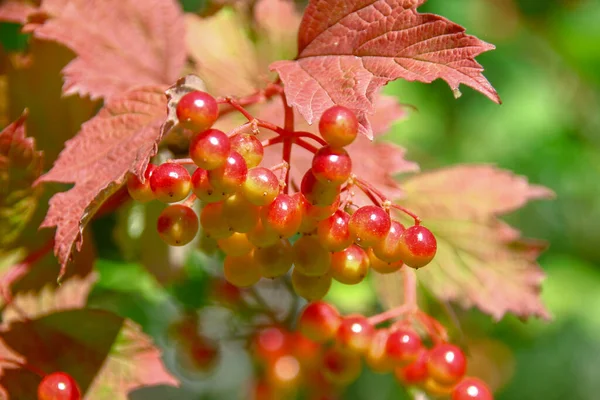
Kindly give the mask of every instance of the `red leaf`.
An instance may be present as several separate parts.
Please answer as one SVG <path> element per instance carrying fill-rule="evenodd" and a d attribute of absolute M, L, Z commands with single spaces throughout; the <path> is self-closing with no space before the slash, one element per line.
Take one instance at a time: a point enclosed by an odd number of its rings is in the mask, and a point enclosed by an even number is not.
<path fill-rule="evenodd" d="M 0 132 L 0 247 L 6 248 L 16 240 L 35 211 L 41 191 L 32 187 L 33 182 L 39 177 L 42 171 L 43 160 L 42 153 L 35 150 L 34 139 L 26 137 L 25 124 L 28 113 L 24 113 L 19 119 L 9 125 Z"/>
<path fill-rule="evenodd" d="M 79 94 L 83 96 L 110 98 L 137 86 L 171 84 L 180 76 L 185 62 L 184 24 L 183 14 L 176 0 L 150 0 L 141 2 L 132 0 L 45 0 L 35 14 L 30 15 L 30 20 L 44 21 L 40 24 L 34 22 L 26 26 L 26 30 L 32 30 L 36 38 L 59 42 L 74 51 L 77 57 L 63 69 L 65 81 L 63 88 L 65 94 Z"/>
<path fill-rule="evenodd" d="M 336 103 L 354 109 L 361 121 L 362 133 L 371 136 L 366 116 L 374 111 L 373 96 L 380 87 L 390 81 L 401 78 L 411 81 L 431 82 L 437 79 L 444 79 L 457 95 L 459 85 L 464 84 L 478 90 L 496 102 L 500 101 L 497 93 L 481 73 L 483 69 L 473 58 L 481 53 L 493 49 L 493 46 L 465 33 L 465 29 L 440 16 L 429 14 L 419 14 L 416 9 L 426 0 L 311 0 L 304 14 L 299 35 L 299 53 L 296 61 L 281 61 L 273 63 L 270 68 L 277 71 L 285 85 L 285 92 L 289 103 L 295 106 L 310 124 L 317 120 L 325 110 Z"/>
<path fill-rule="evenodd" d="M 80 249 L 81 245 L 81 233 L 87 223 L 105 200 L 118 190 L 129 171 L 139 175 L 144 171 L 150 157 L 156 153 L 157 144 L 165 132 L 166 127 L 161 130 L 161 124 L 164 120 L 165 101 L 163 91 L 159 88 L 147 88 L 128 92 L 110 102 L 92 119 L 83 125 L 81 131 L 72 139 L 66 142 L 66 146 L 50 171 L 39 179 L 40 182 L 54 182 L 75 183 L 74 187 L 67 192 L 59 193 L 51 198 L 49 210 L 41 227 L 57 226 L 55 252 L 63 268 L 68 261 L 75 245 Z"/>
<path fill-rule="evenodd" d="M 15 0 L 9 0 L 0 5 L 0 21 L 12 22 L 16 23 L 25 24 L 29 15 L 37 10 L 34 5 L 27 3 L 23 1 Z"/>
<path fill-rule="evenodd" d="M 165 369 L 160 358 L 160 352 L 136 325 L 114 314 L 99 310 L 80 309 L 55 313 L 30 321 L 13 323 L 0 334 L 1 341 L 11 352 L 20 354 L 22 360 L 41 369 L 45 372 L 64 371 L 72 375 L 88 398 L 99 400 L 127 400 L 129 392 L 143 385 L 167 384 L 173 385 L 178 383 Z M 22 369 L 9 369 L 8 364 L 0 376 L 0 384 L 14 399 L 35 400 L 39 378 L 30 372 Z"/>
<path fill-rule="evenodd" d="M 540 250 L 539 243 L 522 241 L 519 232 L 499 220 L 497 216 L 519 208 L 530 200 L 552 197 L 553 193 L 545 188 L 528 184 L 526 179 L 490 166 L 458 166 L 413 176 L 401 185 L 407 196 L 402 200 L 402 205 L 417 213 L 423 220 L 423 224 L 433 231 L 438 241 L 438 251 L 432 263 L 417 272 L 419 280 L 437 299 L 453 301 L 466 308 L 474 306 L 498 320 L 507 312 L 523 317 L 536 316 L 549 319 L 549 314 L 540 299 L 540 286 L 546 275 L 535 261 Z M 390 277 L 385 277 L 387 288 L 380 292 L 389 306 L 402 302 L 401 296 L 389 292 Z"/>

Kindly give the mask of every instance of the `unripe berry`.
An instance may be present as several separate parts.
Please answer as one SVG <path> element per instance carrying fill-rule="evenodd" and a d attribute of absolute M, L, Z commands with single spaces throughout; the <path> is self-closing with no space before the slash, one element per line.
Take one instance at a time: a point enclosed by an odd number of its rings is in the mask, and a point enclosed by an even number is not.
<path fill-rule="evenodd" d="M 331 286 L 332 280 L 331 276 L 328 274 L 317 276 L 307 276 L 298 271 L 297 267 L 296 265 L 293 271 L 291 279 L 294 290 L 298 295 L 310 301 L 314 301 L 322 299 L 328 292 Z"/>
<path fill-rule="evenodd" d="M 379 241 L 373 246 L 373 250 L 376 257 L 385 262 L 392 263 L 402 260 L 402 253 L 400 243 L 400 239 L 405 229 L 405 228 L 399 221 L 391 221 L 391 225 L 389 230 L 383 240 Z"/>
<path fill-rule="evenodd" d="M 150 186 L 156 199 L 162 202 L 171 203 L 181 201 L 187 197 L 191 190 L 191 179 L 188 171 L 182 165 L 167 162 L 162 164 L 155 169 L 150 177 Z"/>
<path fill-rule="evenodd" d="M 245 160 L 248 168 L 253 168 L 259 165 L 263 158 L 264 150 L 260 141 L 255 135 L 247 134 L 236 134 L 230 138 L 231 150 L 238 152 Z"/>
<path fill-rule="evenodd" d="M 317 342 L 325 342 L 334 338 L 341 323 L 341 318 L 334 306 L 322 301 L 317 301 L 307 305 L 302 312 L 298 321 L 298 328 L 301 333 L 308 338 Z"/>
<path fill-rule="evenodd" d="M 452 394 L 452 400 L 493 400 L 493 396 L 491 391 L 488 387 L 484 382 L 477 378 L 471 377 L 466 377 L 454 387 Z"/>
<path fill-rule="evenodd" d="M 388 359 L 386 351 L 386 344 L 389 333 L 388 329 L 377 329 L 372 339 L 368 350 L 365 355 L 365 360 L 367 364 L 374 372 L 381 373 L 388 373 L 394 369 L 394 363 Z"/>
<path fill-rule="evenodd" d="M 206 235 L 214 239 L 222 239 L 232 235 L 233 231 L 226 221 L 223 210 L 224 206 L 224 202 L 208 203 L 203 207 L 200 216 L 200 222 Z"/>
<path fill-rule="evenodd" d="M 176 108 L 177 117 L 180 123 L 188 129 L 195 131 L 203 131 L 211 127 L 217 119 L 219 114 L 218 105 L 215 99 L 210 94 L 200 91 L 193 91 L 184 95 L 179 101 Z"/>
<path fill-rule="evenodd" d="M 272 203 L 262 208 L 261 215 L 263 224 L 276 232 L 282 237 L 287 238 L 292 236 L 297 233 L 302 221 L 302 210 L 299 203 L 296 198 L 282 193 L 275 198 Z"/>
<path fill-rule="evenodd" d="M 240 233 L 236 232 L 227 238 L 217 240 L 218 246 L 226 255 L 235 256 L 241 256 L 249 253 L 254 247 L 249 241 L 245 233 Z"/>
<path fill-rule="evenodd" d="M 325 206 L 333 204 L 339 196 L 340 190 L 339 186 L 335 186 L 327 185 L 317 180 L 310 168 L 305 174 L 301 182 L 301 192 L 312 205 Z"/>
<path fill-rule="evenodd" d="M 213 187 L 210 183 L 208 179 L 208 173 L 205 169 L 197 168 L 192 175 L 191 180 L 192 185 L 194 193 L 200 201 L 207 203 L 211 203 L 220 201 L 226 198 L 227 194 L 223 190 L 219 190 Z"/>
<path fill-rule="evenodd" d="M 42 380 L 38 387 L 38 400 L 81 400 L 81 392 L 76 382 L 69 374 L 62 372 L 55 372 L 45 376 Z"/>
<path fill-rule="evenodd" d="M 264 206 L 270 204 L 276 198 L 280 191 L 279 180 L 275 174 L 269 169 L 261 167 L 256 167 L 248 170 L 247 176 L 245 181 L 242 185 L 242 192 L 244 196 L 249 202 L 258 206 Z"/>
<path fill-rule="evenodd" d="M 221 190 L 226 193 L 231 194 L 237 191 L 246 180 L 248 170 L 245 162 L 239 153 L 232 151 L 226 159 L 226 162 L 221 166 L 209 171 L 208 174 L 209 182 L 217 189 Z"/>
<path fill-rule="evenodd" d="M 189 207 L 179 204 L 169 206 L 162 211 L 157 220 L 157 231 L 162 240 L 172 246 L 182 246 L 193 240 L 198 231 L 198 218 L 195 212 Z"/>
<path fill-rule="evenodd" d="M 272 245 L 276 243 L 280 239 L 280 235 L 270 227 L 264 225 L 260 218 L 259 219 L 256 225 L 251 231 L 247 233 L 249 241 L 254 245 L 258 247 L 267 247 Z"/>
<path fill-rule="evenodd" d="M 364 206 L 355 211 L 351 216 L 348 225 L 351 236 L 355 243 L 365 248 L 372 247 L 385 238 L 389 231 L 391 226 L 391 220 L 387 212 L 380 207 L 372 205 L 373 206 Z"/>
<path fill-rule="evenodd" d="M 223 166 L 226 162 L 230 152 L 231 148 L 229 139 L 225 133 L 216 129 L 210 129 L 205 131 L 196 133 L 191 139 L 189 147 L 190 156 L 197 166 L 206 170 L 211 170 Z"/>
<path fill-rule="evenodd" d="M 446 343 L 442 343 L 435 346 L 429 351 L 427 363 L 428 373 L 431 378 L 442 385 L 453 385 L 465 376 L 466 370 L 466 357 L 460 348 L 454 345 Z"/>
<path fill-rule="evenodd" d="M 127 180 L 127 188 L 130 196 L 136 201 L 144 203 L 153 200 L 155 197 L 150 186 L 150 178 L 152 174 L 157 167 L 153 164 L 148 164 L 144 174 L 145 181 L 142 183 L 139 178 L 135 175 L 130 175 Z"/>
<path fill-rule="evenodd" d="M 403 265 L 403 261 L 387 262 L 382 260 L 377 257 L 374 253 L 373 249 L 371 247 L 367 252 L 369 256 L 370 265 L 371 269 L 381 274 L 387 274 L 395 272 L 401 269 Z"/>
<path fill-rule="evenodd" d="M 273 245 L 266 247 L 259 247 L 254 250 L 253 255 L 255 263 L 259 266 L 262 276 L 266 278 L 273 278 L 285 275 L 291 267 L 293 262 L 293 248 L 287 239 L 281 239 Z"/>
<path fill-rule="evenodd" d="M 225 257 L 223 266 L 225 279 L 230 283 L 238 287 L 248 287 L 253 285 L 259 281 L 261 277 L 260 267 L 255 263 L 251 252 L 242 256 L 227 256 Z"/>
<path fill-rule="evenodd" d="M 406 229 L 401 235 L 399 243 L 399 251 L 402 255 L 402 259 L 407 266 L 414 268 L 419 268 L 428 264 L 435 256 L 437 249 L 437 242 L 434 235 L 426 228 L 420 225 L 416 225 Z"/>
<path fill-rule="evenodd" d="M 354 244 L 352 244 L 347 248 L 339 252 L 333 253 L 331 259 L 331 266 L 330 270 L 333 278 L 342 283 L 350 285 L 360 283 L 367 275 L 369 268 L 369 261 L 368 256 L 364 249 L 361 248 Z"/>
<path fill-rule="evenodd" d="M 344 317 L 336 335 L 337 343 L 344 349 L 360 354 L 367 352 L 371 344 L 372 339 L 375 334 L 375 330 L 371 323 L 363 316 L 357 315 Z"/>
<path fill-rule="evenodd" d="M 334 148 L 330 146 L 324 146 L 316 152 L 313 158 L 312 165 L 312 171 L 316 179 L 322 183 L 331 186 L 338 186 L 347 181 L 350 176 L 352 169 L 352 162 L 350 157 L 344 149 L 340 148 Z"/>
<path fill-rule="evenodd" d="M 238 192 L 224 200 L 223 213 L 227 223 L 234 231 L 246 233 L 255 228 L 260 218 L 260 207 L 254 205 L 247 201 L 245 197 Z"/>
<path fill-rule="evenodd" d="M 358 121 L 354 113 L 346 107 L 340 106 L 333 106 L 323 113 L 319 122 L 319 130 L 324 139 L 331 145 L 335 147 L 343 147 L 353 142 L 358 134 Z"/>
<path fill-rule="evenodd" d="M 328 381 L 338 385 L 344 386 L 348 385 L 354 381 L 359 377 L 362 367 L 360 355 L 343 351 L 341 349 L 333 347 L 325 351 L 323 358 L 322 373 Z"/>
<path fill-rule="evenodd" d="M 316 277 L 324 275 L 329 271 L 331 263 L 331 254 L 321 246 L 318 239 L 312 236 L 302 236 L 293 244 L 294 254 L 294 264 L 296 270 L 304 275 Z"/>

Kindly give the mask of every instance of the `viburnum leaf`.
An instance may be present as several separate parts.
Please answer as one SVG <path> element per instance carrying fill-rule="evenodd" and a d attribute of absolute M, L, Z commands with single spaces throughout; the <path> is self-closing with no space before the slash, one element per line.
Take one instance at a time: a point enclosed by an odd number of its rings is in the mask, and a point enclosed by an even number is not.
<path fill-rule="evenodd" d="M 41 177 L 37 182 L 52 182 L 75 183 L 74 187 L 67 192 L 59 193 L 51 198 L 49 210 L 41 227 L 56 227 L 55 242 L 55 253 L 62 267 L 60 277 L 65 273 L 67 264 L 76 246 L 78 251 L 81 247 L 82 231 L 91 218 L 111 195 L 117 192 L 125 180 L 128 173 L 136 174 L 142 179 L 150 158 L 156 154 L 159 141 L 177 125 L 175 106 L 184 93 L 204 87 L 199 77 L 189 76 L 179 80 L 165 92 L 159 87 L 151 87 L 136 89 L 125 93 L 109 102 L 95 117 L 83 125 L 81 131 L 72 139 L 67 142 L 65 148 L 50 171 Z"/>
<path fill-rule="evenodd" d="M 20 118 L 9 125 L 0 132 L 0 247 L 6 248 L 16 240 L 35 211 L 41 192 L 38 188 L 32 187 L 33 182 L 39 177 L 42 171 L 43 161 L 42 153 L 35 150 L 35 144 L 32 138 L 26 137 L 25 124 L 28 113 L 24 113 Z"/>
<path fill-rule="evenodd" d="M 489 165 L 451 167 L 413 176 L 401 184 L 405 196 L 400 203 L 421 217 L 424 225 L 436 235 L 438 246 L 437 254 L 432 262 L 417 272 L 419 280 L 437 299 L 453 301 L 466 308 L 474 306 L 498 320 L 507 312 L 523 317 L 537 316 L 548 319 L 550 315 L 540 300 L 540 286 L 545 277 L 543 270 L 535 262 L 542 248 L 539 243 L 522 240 L 520 233 L 496 217 L 521 207 L 530 200 L 553 197 L 553 192 L 543 187 L 529 184 L 526 179 Z M 385 276 L 385 288 L 379 291 L 388 306 L 398 305 L 403 299 L 396 293 L 390 293 L 390 280 L 402 278 Z"/>
<path fill-rule="evenodd" d="M 165 369 L 160 358 L 160 352 L 135 324 L 112 313 L 100 310 L 82 309 L 74 309 L 54 313 L 26 322 L 14 322 L 4 328 L 0 335 L 4 348 L 21 356 L 21 360 L 35 366 L 45 372 L 63 371 L 69 373 L 78 383 L 88 399 L 100 399 L 127 400 L 129 392 L 141 386 L 163 384 L 176 386 L 177 382 Z M 26 400 L 37 400 L 36 393 L 40 378 L 28 371 L 4 364 L 0 381 L 0 386 L 15 399 Z"/>
<path fill-rule="evenodd" d="M 405 159 L 405 149 L 394 144 L 381 140 L 373 141 L 363 136 L 358 136 L 354 142 L 345 148 L 353 160 L 353 173 L 359 177 L 369 182 L 375 186 L 391 199 L 399 198 L 402 194 L 402 190 L 393 176 L 399 174 L 418 171 L 418 165 Z M 392 123 L 400 120 L 406 116 L 406 110 L 393 96 L 379 95 L 375 97 L 376 111 L 371 118 L 374 135 L 381 135 L 391 128 Z M 312 165 L 312 153 L 296 146 L 292 153 L 290 176 L 299 185 L 305 171 Z M 279 100 L 275 100 L 263 107 L 257 117 L 278 123 L 284 120 L 283 109 Z M 275 165 L 281 163 L 282 157 L 282 145 L 276 145 L 265 148 L 265 165 Z M 310 132 L 320 136 L 317 125 L 308 125 L 296 112 L 296 130 Z M 356 189 L 354 201 L 358 204 L 365 204 L 369 201 L 360 191 Z"/>
<path fill-rule="evenodd" d="M 180 76 L 186 59 L 183 15 L 177 0 L 148 0 L 143 2 L 132 0 L 45 0 L 42 5 L 28 16 L 29 22 L 24 30 L 32 32 L 36 38 L 58 42 L 66 46 L 76 53 L 77 57 L 63 69 L 65 82 L 63 88 L 65 94 L 89 95 L 92 99 L 102 97 L 108 99 L 134 87 L 152 85 L 169 85 Z"/>
<path fill-rule="evenodd" d="M 29 2 L 21 0 L 9 0 L 0 4 L 0 21 L 12 22 L 16 23 L 25 24 L 29 15 L 36 11 L 36 6 Z"/>
<path fill-rule="evenodd" d="M 495 47 L 465 33 L 465 29 L 441 16 L 417 13 L 417 8 L 426 0 L 311 0 L 305 12 L 300 28 L 298 39 L 298 58 L 294 61 L 279 61 L 272 64 L 271 69 L 278 72 L 285 86 L 285 92 L 289 103 L 295 106 L 309 123 L 319 119 L 325 110 L 335 104 L 343 105 L 355 111 L 361 121 L 362 133 L 371 136 L 366 117 L 374 111 L 373 96 L 377 89 L 389 82 L 398 78 L 429 83 L 437 79 L 444 79 L 457 95 L 459 85 L 464 84 L 478 90 L 496 102 L 500 101 L 496 92 L 482 74 L 483 69 L 473 58 Z"/>

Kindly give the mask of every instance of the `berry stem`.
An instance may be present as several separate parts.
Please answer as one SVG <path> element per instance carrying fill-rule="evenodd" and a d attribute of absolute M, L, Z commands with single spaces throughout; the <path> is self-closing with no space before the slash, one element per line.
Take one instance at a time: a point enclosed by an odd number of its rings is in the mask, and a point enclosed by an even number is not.
<path fill-rule="evenodd" d="M 283 142 L 283 136 L 276 136 L 262 141 L 261 143 L 264 148 L 271 146 L 275 144 L 278 144 Z"/>
<path fill-rule="evenodd" d="M 281 93 L 283 89 L 280 84 L 274 83 L 269 83 L 265 88 L 247 96 L 236 99 L 236 103 L 242 106 L 247 106 L 263 102 Z M 224 115 L 237 110 L 233 106 L 220 111 L 220 115 Z M 230 104 L 225 98 L 217 98 L 217 102 L 220 104 Z"/>
<path fill-rule="evenodd" d="M 408 215 L 412 218 L 414 219 L 414 225 L 416 226 L 420 225 L 421 221 L 420 217 L 419 217 L 414 213 L 407 209 L 399 205 L 392 203 L 391 202 L 390 206 Z"/>
<path fill-rule="evenodd" d="M 166 161 L 168 162 L 183 165 L 195 165 L 194 161 L 190 158 L 184 158 L 180 159 L 172 159 Z"/>
<path fill-rule="evenodd" d="M 194 204 L 197 199 L 197 196 L 193 193 L 191 193 L 189 197 L 184 201 L 183 200 L 182 204 L 188 207 L 192 208 Z"/>
<path fill-rule="evenodd" d="M 315 153 L 319 150 L 314 146 L 299 138 L 298 137 L 295 141 L 295 144 L 309 151 L 314 154 Z"/>
<path fill-rule="evenodd" d="M 406 304 L 391 309 L 386 311 L 379 314 L 374 315 L 368 318 L 369 323 L 373 325 L 377 325 L 382 323 L 391 319 L 400 317 L 404 315 L 410 311 L 410 307 Z"/>
<path fill-rule="evenodd" d="M 375 205 L 379 206 L 383 205 L 381 200 L 385 201 L 385 197 L 379 199 L 376 197 L 377 191 L 373 191 L 369 184 L 352 174 L 350 181 L 362 191 Z"/>
<path fill-rule="evenodd" d="M 45 373 L 41 370 L 27 363 L 22 362 L 15 360 L 2 357 L 0 357 L 0 363 L 7 363 L 27 370 L 41 377 L 42 378 L 46 376 L 46 373 Z"/>
<path fill-rule="evenodd" d="M 285 162 L 289 165 L 291 165 L 292 137 L 285 137 L 283 141 L 283 151 L 282 158 L 283 162 Z M 284 193 L 288 194 L 289 192 L 290 168 L 286 169 Z"/>
<path fill-rule="evenodd" d="M 296 131 L 295 133 L 294 131 L 294 136 L 298 138 L 302 137 L 309 138 L 315 141 L 321 145 L 322 146 L 327 146 L 328 144 L 325 140 L 318 136 L 309 132 L 301 131 Z"/>
<path fill-rule="evenodd" d="M 260 308 L 263 314 L 269 318 L 274 324 L 279 324 L 279 320 L 264 298 L 262 296 L 255 287 L 251 287 L 248 292 L 256 303 Z"/>
<path fill-rule="evenodd" d="M 413 268 L 403 267 L 402 270 L 403 277 L 404 295 L 404 304 L 408 305 L 412 311 L 418 311 L 417 294 L 417 280 L 415 271 Z"/>
<path fill-rule="evenodd" d="M 436 320 L 423 312 L 419 311 L 416 315 L 416 319 L 424 326 L 428 333 L 431 338 L 436 342 L 447 342 L 449 339 L 448 334 L 445 328 Z"/>
<path fill-rule="evenodd" d="M 280 94 L 282 101 L 284 109 L 284 113 L 285 117 L 284 122 L 284 129 L 290 132 L 294 132 L 294 113 L 293 108 L 288 105 L 286 97 L 284 92 L 282 91 Z"/>

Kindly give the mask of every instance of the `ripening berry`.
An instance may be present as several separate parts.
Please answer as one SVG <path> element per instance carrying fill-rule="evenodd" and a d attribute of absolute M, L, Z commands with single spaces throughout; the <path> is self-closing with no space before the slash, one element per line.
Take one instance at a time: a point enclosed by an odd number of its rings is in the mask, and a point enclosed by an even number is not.
<path fill-rule="evenodd" d="M 306 337 L 296 330 L 295 332 L 290 332 L 290 341 L 292 344 L 292 353 L 298 360 L 303 368 L 304 369 L 314 368 L 317 367 L 322 355 L 322 345 Z"/>
<path fill-rule="evenodd" d="M 397 366 L 405 366 L 417 360 L 418 357 L 423 347 L 421 339 L 417 332 L 408 328 L 401 328 L 391 332 L 386 343 L 386 352 L 390 360 Z"/>
<path fill-rule="evenodd" d="M 167 206 L 160 214 L 157 221 L 157 232 L 163 241 L 172 246 L 182 246 L 192 241 L 197 234 L 199 225 L 197 215 L 191 208 L 181 204 Z"/>
<path fill-rule="evenodd" d="M 340 106 L 333 106 L 323 113 L 319 122 L 319 130 L 323 138 L 333 147 L 343 147 L 353 142 L 358 134 L 358 121 L 354 113 L 346 107 Z"/>
<path fill-rule="evenodd" d="M 140 179 L 135 175 L 131 174 L 127 180 L 127 188 L 130 196 L 136 201 L 144 203 L 153 200 L 155 197 L 150 186 L 150 178 L 157 166 L 153 164 L 148 164 L 144 174 L 145 181 L 142 183 Z"/>
<path fill-rule="evenodd" d="M 450 395 L 453 390 L 453 385 L 446 385 L 442 384 L 434 379 L 429 377 L 420 385 L 427 393 L 436 398 L 441 397 L 446 398 Z"/>
<path fill-rule="evenodd" d="M 344 317 L 336 334 L 336 341 L 342 348 L 358 354 L 364 353 L 368 351 L 372 340 L 375 334 L 375 330 L 372 324 L 364 316 L 356 315 Z"/>
<path fill-rule="evenodd" d="M 278 326 L 268 326 L 268 327 L 261 329 L 253 336 L 251 345 L 253 353 L 259 361 L 267 363 L 273 361 L 279 357 L 290 353 L 292 344 L 290 333 Z"/>
<path fill-rule="evenodd" d="M 246 180 L 248 170 L 245 161 L 239 153 L 232 151 L 227 158 L 225 163 L 221 166 L 209 171 L 208 172 L 209 181 L 214 187 L 223 191 L 226 193 L 231 194 L 237 191 Z"/>
<path fill-rule="evenodd" d="M 370 369 L 378 373 L 388 373 L 394 369 L 394 364 L 389 359 L 386 352 L 386 344 L 389 333 L 388 329 L 377 329 L 375 332 L 368 350 L 365 355 L 365 360 Z"/>
<path fill-rule="evenodd" d="M 235 256 L 241 256 L 249 253 L 254 247 L 250 242 L 247 237 L 246 233 L 241 233 L 235 232 L 229 237 L 217 240 L 218 246 L 226 255 Z"/>
<path fill-rule="evenodd" d="M 418 385 L 424 382 L 428 378 L 427 363 L 427 356 L 428 352 L 425 348 L 421 348 L 417 359 L 411 363 L 405 366 L 400 366 L 395 368 L 394 373 L 397 379 L 402 383 L 408 385 Z"/>
<path fill-rule="evenodd" d="M 218 105 L 213 96 L 205 92 L 199 91 L 193 91 L 182 96 L 177 105 L 176 112 L 179 122 L 186 128 L 195 131 L 203 131 L 211 127 L 217 119 L 219 114 Z"/>
<path fill-rule="evenodd" d="M 248 170 L 247 176 L 245 181 L 242 185 L 241 189 L 244 196 L 251 203 L 258 206 L 265 206 L 273 202 L 279 193 L 280 189 L 279 180 L 275 174 L 269 169 L 261 167 L 256 167 Z"/>
<path fill-rule="evenodd" d="M 211 203 L 220 201 L 226 198 L 228 196 L 224 191 L 215 189 L 210 183 L 208 179 L 208 173 L 205 169 L 197 168 L 194 172 L 191 177 L 192 189 L 194 193 L 200 201 L 207 203 Z"/>
<path fill-rule="evenodd" d="M 38 387 L 38 400 L 81 400 L 81 392 L 76 382 L 69 374 L 62 372 L 55 372 L 45 376 L 42 380 Z"/>
<path fill-rule="evenodd" d="M 253 205 L 243 196 L 239 192 L 232 195 L 223 201 L 223 214 L 228 224 L 234 231 L 239 232 L 246 233 L 255 228 L 260 218 L 260 207 Z"/>
<path fill-rule="evenodd" d="M 274 199 L 272 203 L 262 208 L 261 213 L 262 223 L 276 232 L 283 238 L 288 238 L 297 233 L 302 221 L 302 210 L 297 198 L 281 193 Z"/>
<path fill-rule="evenodd" d="M 317 342 L 325 342 L 334 338 L 341 323 L 341 318 L 337 310 L 333 305 L 321 301 L 317 301 L 307 305 L 302 312 L 298 321 L 298 330 L 306 337 Z"/>
<path fill-rule="evenodd" d="M 198 167 L 208 170 L 212 170 L 217 168 L 223 166 L 226 162 L 231 150 L 230 140 L 224 132 L 216 129 L 211 129 L 194 134 L 190 140 L 189 149 L 190 157 Z"/>
<path fill-rule="evenodd" d="M 331 186 L 338 186 L 347 181 L 350 176 L 352 169 L 352 162 L 348 153 L 342 148 L 334 148 L 330 146 L 324 146 L 317 151 L 312 160 L 312 171 L 316 179 L 322 183 Z"/>
<path fill-rule="evenodd" d="M 333 253 L 331 257 L 331 266 L 330 270 L 334 279 L 342 283 L 350 285 L 360 283 L 367 275 L 369 268 L 369 259 L 367 254 L 364 249 L 354 244 L 341 251 Z"/>
<path fill-rule="evenodd" d="M 218 278 L 211 281 L 210 290 L 210 298 L 221 305 L 233 309 L 238 308 L 242 299 L 242 293 L 239 287 L 233 285 L 227 281 L 220 278 Z"/>
<path fill-rule="evenodd" d="M 186 198 L 189 194 L 192 188 L 190 175 L 186 168 L 179 164 L 166 162 L 160 165 L 153 171 L 150 177 L 150 186 L 155 198 L 161 202 L 172 203 L 180 201 Z"/>
<path fill-rule="evenodd" d="M 259 266 L 262 276 L 266 278 L 273 278 L 285 275 L 291 268 L 293 261 L 293 247 L 287 239 L 281 239 L 271 246 L 265 247 L 258 247 L 253 251 L 254 262 Z"/>
<path fill-rule="evenodd" d="M 295 270 L 304 275 L 316 277 L 324 275 L 329 271 L 331 264 L 331 253 L 324 249 L 321 245 L 318 239 L 313 236 L 302 236 L 293 244 Z"/>
<path fill-rule="evenodd" d="M 407 266 L 414 268 L 419 268 L 428 264 L 435 256 L 437 249 L 437 242 L 435 236 L 426 228 L 420 225 L 416 225 L 406 229 L 402 234 L 398 243 L 399 251 L 402 255 L 402 259 Z"/>
<path fill-rule="evenodd" d="M 344 211 L 338 209 L 333 215 L 326 219 L 319 222 L 317 229 L 317 233 L 321 246 L 329 251 L 336 252 L 342 251 L 352 244 L 353 241 L 348 228 L 348 223 L 350 219 L 350 215 Z"/>
<path fill-rule="evenodd" d="M 442 343 L 437 345 L 430 350 L 428 354 L 427 365 L 429 376 L 434 380 L 444 386 L 454 384 L 464 377 L 466 370 L 466 366 L 467 362 L 464 354 L 460 348 L 454 345 L 446 343 Z"/>
<path fill-rule="evenodd" d="M 338 385 L 344 386 L 348 385 L 354 381 L 359 377 L 362 368 L 361 357 L 357 354 L 347 352 L 335 347 L 326 350 L 324 355 L 321 368 L 324 376 L 328 381 Z"/>
<path fill-rule="evenodd" d="M 376 257 L 383 261 L 390 263 L 394 263 L 402 260 L 402 253 L 400 243 L 400 238 L 406 228 L 398 221 L 391 221 L 390 229 L 383 240 L 379 241 L 373 246 L 373 250 Z"/>
<path fill-rule="evenodd" d="M 452 394 L 452 400 L 493 400 L 493 395 L 491 391 L 486 384 L 486 383 L 477 378 L 473 377 L 466 377 L 454 387 Z"/>
<path fill-rule="evenodd" d="M 286 354 L 279 357 L 271 363 L 268 364 L 265 373 L 268 382 L 273 386 L 284 393 L 288 393 L 298 387 L 301 381 L 301 366 L 297 358 L 290 354 Z M 291 394 L 277 398 L 290 398 Z"/>
<path fill-rule="evenodd" d="M 255 227 L 249 232 L 247 234 L 249 241 L 254 245 L 258 247 L 267 247 L 277 243 L 278 240 L 280 240 L 280 235 L 270 227 L 265 226 L 262 222 L 260 217 Z"/>
<path fill-rule="evenodd" d="M 230 138 L 231 150 L 238 152 L 245 160 L 248 168 L 253 168 L 259 165 L 263 158 L 264 150 L 260 141 L 255 135 L 247 134 L 236 134 Z"/>
<path fill-rule="evenodd" d="M 179 344 L 178 350 L 175 354 L 175 360 L 182 370 L 186 372 L 194 372 L 202 374 L 206 374 L 212 372 L 217 365 L 220 359 L 220 349 L 216 343 L 205 337 L 198 336 L 190 343 L 185 345 Z"/>
<path fill-rule="evenodd" d="M 302 223 L 300 227 L 300 232 L 305 233 L 310 233 L 316 230 L 319 222 L 333 215 L 340 205 L 340 195 L 336 198 L 333 204 L 324 206 L 319 206 L 311 204 L 301 192 L 297 192 L 292 197 L 297 197 L 301 205 L 303 217 Z"/>
<path fill-rule="evenodd" d="M 310 301 L 314 301 L 322 299 L 328 292 L 331 286 L 332 280 L 331 276 L 328 274 L 317 276 L 307 276 L 298 271 L 297 266 L 295 266 L 291 277 L 292 285 L 296 294 Z"/>
<path fill-rule="evenodd" d="M 261 277 L 260 267 L 255 263 L 251 252 L 247 254 L 242 256 L 226 256 L 223 265 L 225 279 L 234 286 L 241 287 L 248 287 L 253 285 L 259 281 Z"/>
<path fill-rule="evenodd" d="M 214 239 L 221 239 L 226 238 L 232 235 L 233 231 L 227 222 L 224 216 L 224 202 L 217 202 L 215 203 L 209 203 L 204 206 L 200 214 L 200 223 L 206 235 Z"/>
<path fill-rule="evenodd" d="M 371 247 L 384 239 L 390 230 L 391 224 L 391 220 L 388 214 L 385 210 L 377 206 L 371 205 L 361 207 L 352 214 L 348 223 L 349 232 L 354 242 L 358 245 L 365 248 Z"/>
<path fill-rule="evenodd" d="M 370 265 L 371 269 L 381 274 L 387 274 L 395 272 L 399 270 L 403 265 L 403 261 L 387 262 L 382 260 L 377 257 L 374 252 L 372 248 L 368 248 L 367 252 L 369 256 Z"/>
<path fill-rule="evenodd" d="M 313 173 L 312 169 L 308 169 L 301 182 L 301 193 L 303 194 L 307 201 L 314 205 L 323 206 L 331 205 L 337 200 L 340 193 L 340 189 L 339 186 L 335 186 L 327 185 L 317 180 Z"/>

